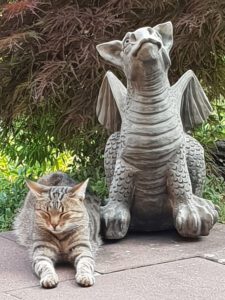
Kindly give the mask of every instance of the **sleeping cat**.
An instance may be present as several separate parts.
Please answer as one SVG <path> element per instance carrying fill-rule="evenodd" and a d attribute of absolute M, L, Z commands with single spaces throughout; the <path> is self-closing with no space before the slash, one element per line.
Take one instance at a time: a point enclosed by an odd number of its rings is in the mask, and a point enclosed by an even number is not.
<path fill-rule="evenodd" d="M 58 285 L 58 278 L 54 266 L 55 263 L 62 260 L 72 262 L 76 270 L 75 281 L 82 286 L 90 286 L 94 284 L 94 254 L 101 242 L 99 234 L 100 226 L 100 201 L 95 196 L 85 195 L 88 180 L 79 184 L 75 184 L 75 182 L 65 174 L 60 172 L 56 172 L 38 179 L 38 183 L 31 181 L 26 181 L 30 190 L 26 197 L 25 202 L 20 212 L 15 219 L 14 226 L 19 243 L 28 247 L 31 256 L 33 269 L 36 274 L 40 279 L 41 286 L 45 288 L 52 288 Z"/>

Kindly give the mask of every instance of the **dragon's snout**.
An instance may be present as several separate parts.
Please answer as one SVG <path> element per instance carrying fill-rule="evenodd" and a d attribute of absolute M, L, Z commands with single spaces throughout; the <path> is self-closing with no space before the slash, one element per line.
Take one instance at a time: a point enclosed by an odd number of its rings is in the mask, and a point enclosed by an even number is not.
<path fill-rule="evenodd" d="M 162 43 L 161 39 L 151 27 L 146 27 L 137 30 L 131 33 L 129 39 L 130 37 L 130 42 L 132 43 L 133 47 L 132 55 L 135 57 L 141 52 L 151 56 L 151 52 L 157 51 L 157 50 L 161 49 L 162 45 Z"/>
<path fill-rule="evenodd" d="M 139 52 L 143 47 L 144 44 L 145 46 L 145 48 L 150 50 L 152 49 L 152 45 L 156 45 L 158 48 L 158 50 L 161 49 L 162 45 L 160 42 L 155 39 L 151 38 L 142 38 L 144 39 L 140 40 L 133 53 L 133 56 L 137 56 L 137 55 Z"/>

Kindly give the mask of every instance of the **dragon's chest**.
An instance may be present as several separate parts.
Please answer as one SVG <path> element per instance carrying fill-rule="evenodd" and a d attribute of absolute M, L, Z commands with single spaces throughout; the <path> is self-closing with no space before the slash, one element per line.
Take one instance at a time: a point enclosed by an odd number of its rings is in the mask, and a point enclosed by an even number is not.
<path fill-rule="evenodd" d="M 133 161 L 142 161 L 145 163 L 152 161 L 156 163 L 159 159 L 161 162 L 161 159 L 166 160 L 166 157 L 178 148 L 182 142 L 183 138 L 183 131 L 182 126 L 178 118 L 171 117 L 164 121 L 157 124 L 133 124 L 128 124 L 123 132 L 123 141 L 122 154 L 124 158 Z"/>

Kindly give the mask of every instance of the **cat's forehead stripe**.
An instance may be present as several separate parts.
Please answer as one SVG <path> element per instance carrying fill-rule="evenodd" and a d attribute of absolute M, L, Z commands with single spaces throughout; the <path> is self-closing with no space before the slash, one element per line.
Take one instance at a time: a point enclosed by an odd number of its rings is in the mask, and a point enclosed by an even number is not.
<path fill-rule="evenodd" d="M 68 187 L 54 187 L 49 190 L 49 196 L 50 200 L 56 202 L 60 204 L 60 203 L 62 200 L 64 196 L 67 192 L 68 191 Z"/>

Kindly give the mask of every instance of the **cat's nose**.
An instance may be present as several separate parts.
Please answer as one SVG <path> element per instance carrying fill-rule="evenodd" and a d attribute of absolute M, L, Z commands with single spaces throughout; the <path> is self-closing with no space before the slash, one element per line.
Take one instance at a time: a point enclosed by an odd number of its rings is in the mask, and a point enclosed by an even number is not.
<path fill-rule="evenodd" d="M 54 230 L 56 230 L 56 228 L 58 224 L 51 224 Z"/>

